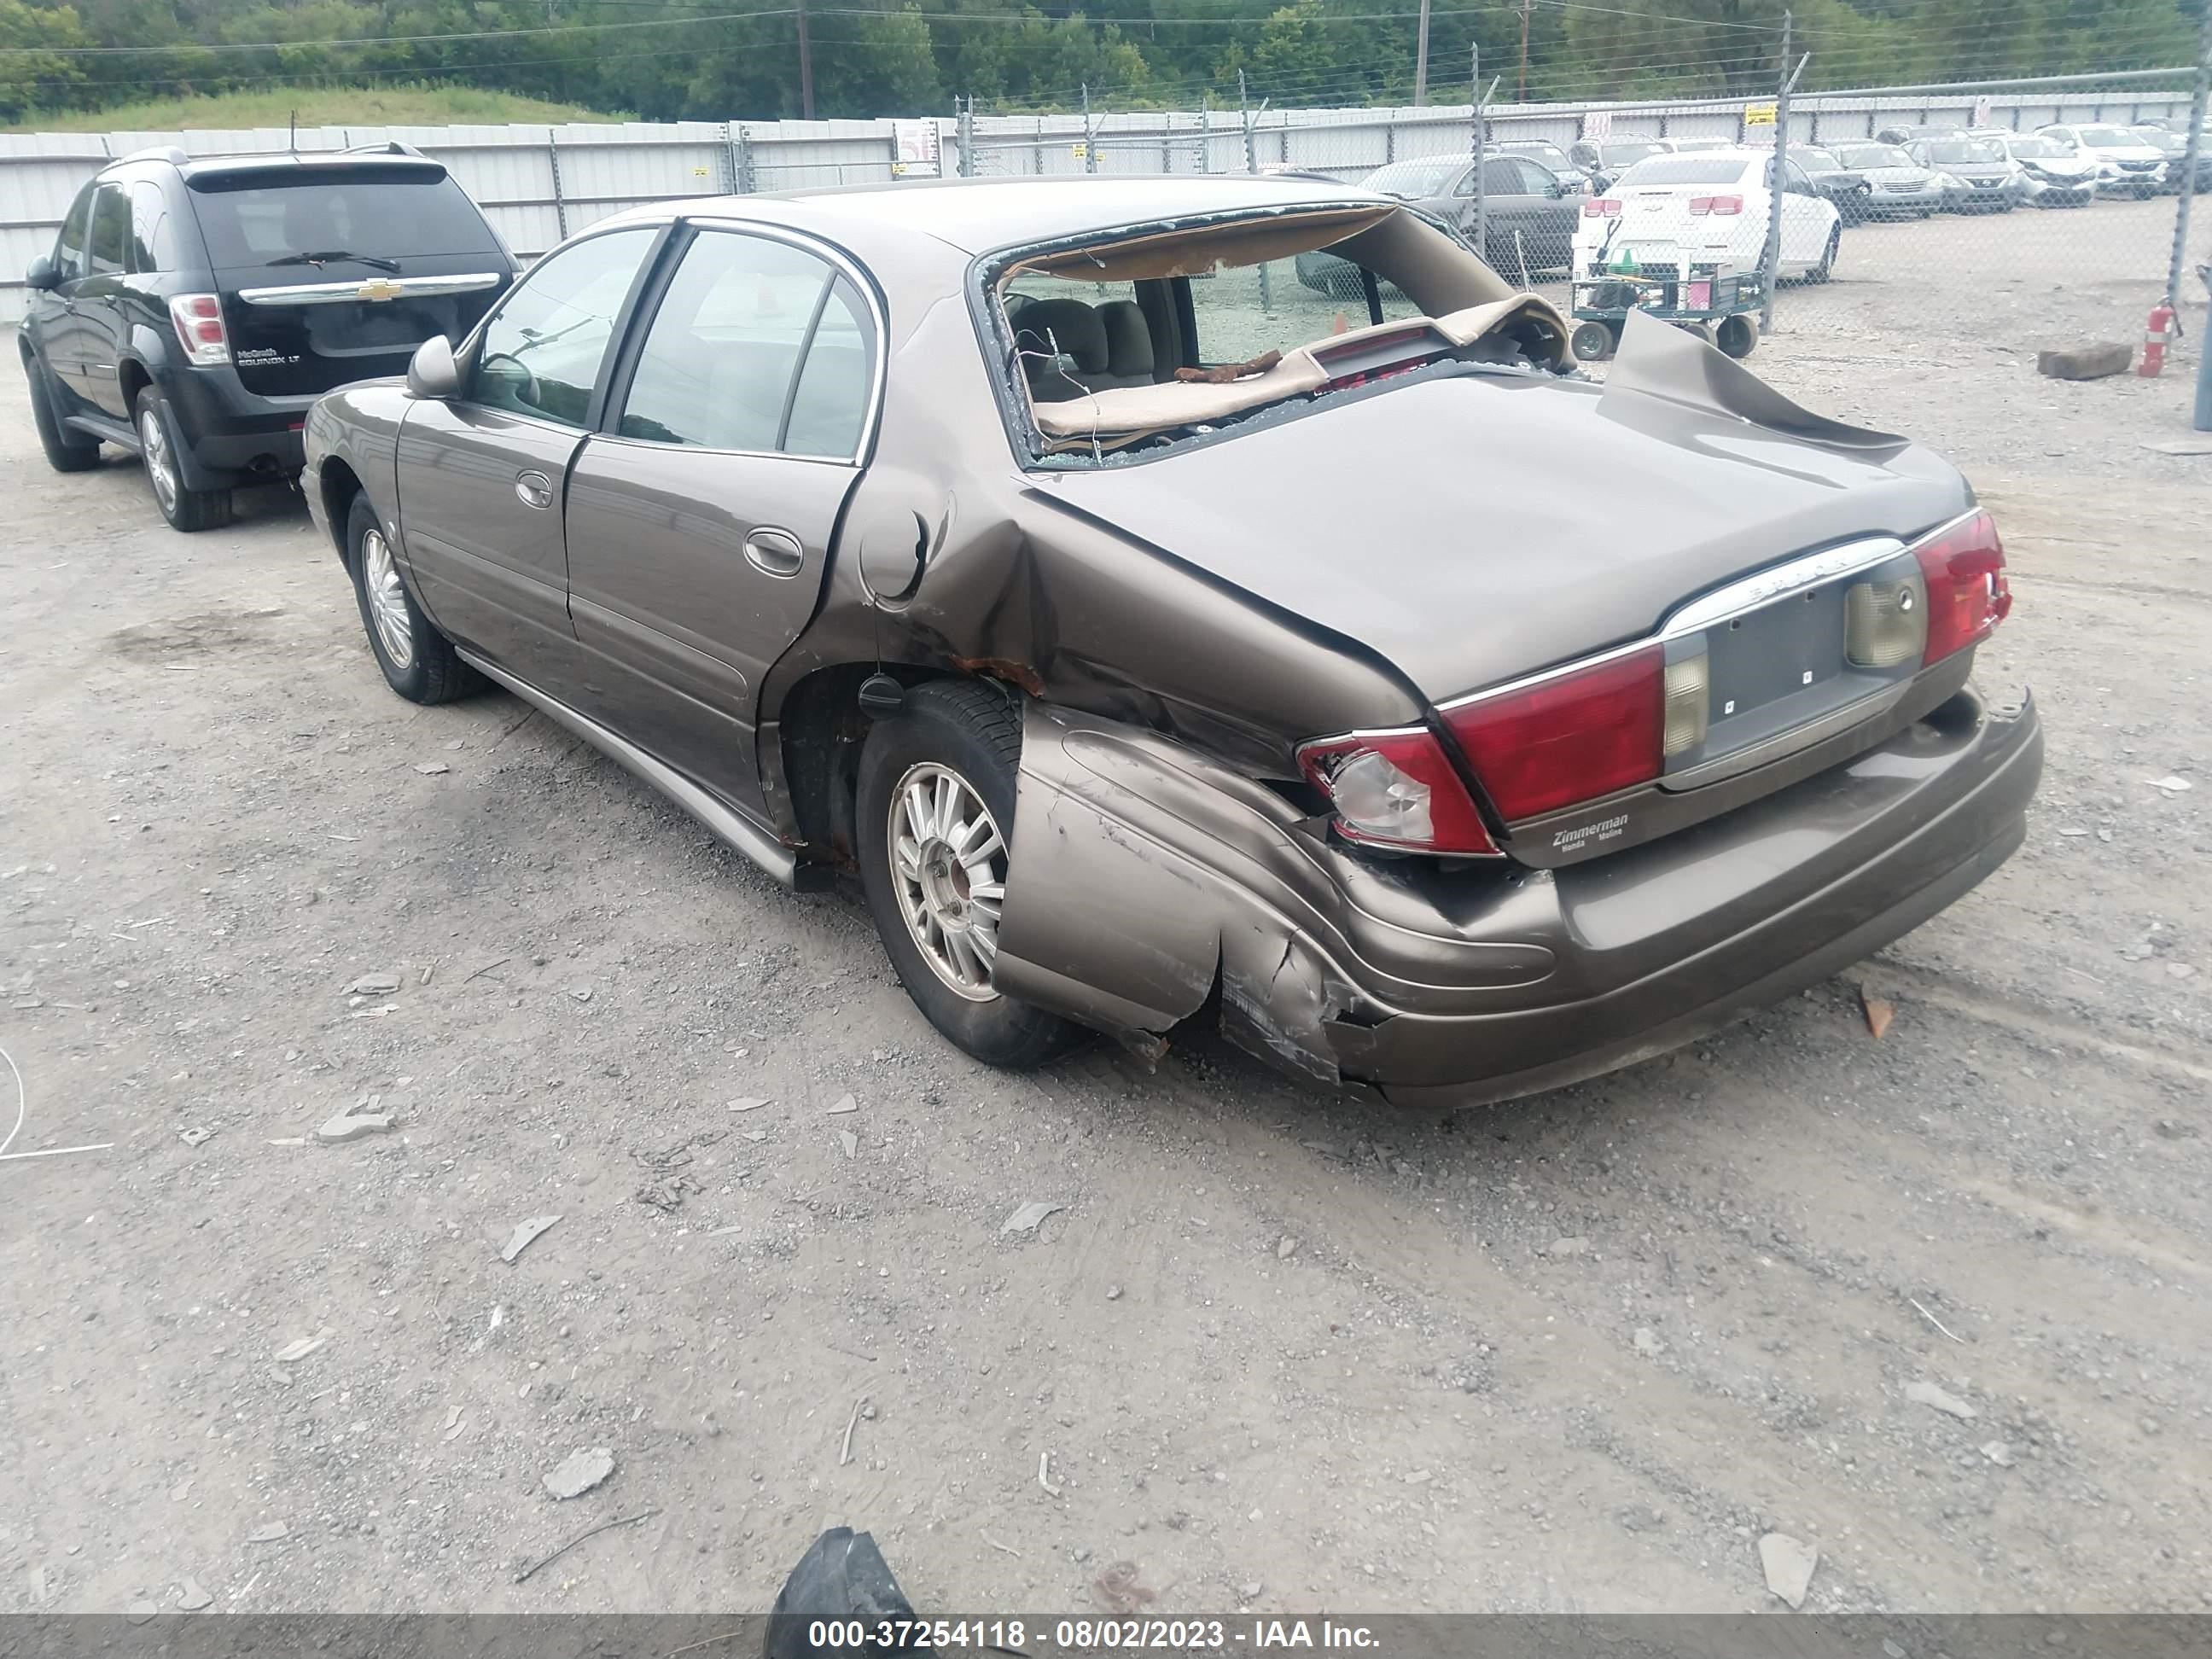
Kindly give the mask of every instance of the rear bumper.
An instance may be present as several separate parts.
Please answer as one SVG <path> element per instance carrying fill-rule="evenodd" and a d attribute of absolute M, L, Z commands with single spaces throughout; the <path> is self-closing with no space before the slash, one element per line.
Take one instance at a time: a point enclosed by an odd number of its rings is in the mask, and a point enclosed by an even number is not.
<path fill-rule="evenodd" d="M 258 478 L 275 479 L 296 474 L 304 464 L 303 428 L 313 396 L 267 397 L 247 391 L 232 368 L 180 368 L 163 377 L 161 388 L 176 415 L 185 440 L 182 463 L 187 485 L 198 489 L 218 488 Z"/>
<path fill-rule="evenodd" d="M 1997 866 L 2020 843 L 2041 763 L 2040 724 L 2031 703 L 2001 713 L 1969 689 L 1871 750 L 1734 811 L 1647 845 L 1556 872 L 1486 866 L 1450 872 L 1423 860 L 1377 866 L 1328 844 L 1273 793 L 1130 728 L 1033 708 L 1027 724 L 997 981 L 1001 988 L 1143 1043 L 1207 1005 L 1218 986 L 1224 1030 L 1265 1059 L 1326 1084 L 1363 1085 L 1407 1104 L 1474 1104 L 1559 1086 L 1663 1052 L 1834 973 L 1938 913 Z"/>

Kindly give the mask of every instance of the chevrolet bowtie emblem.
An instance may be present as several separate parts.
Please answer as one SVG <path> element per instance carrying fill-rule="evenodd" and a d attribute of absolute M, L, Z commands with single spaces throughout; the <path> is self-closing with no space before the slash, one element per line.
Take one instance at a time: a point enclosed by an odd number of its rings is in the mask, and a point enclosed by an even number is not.
<path fill-rule="evenodd" d="M 356 291 L 359 299 L 368 301 L 388 301 L 398 297 L 404 291 L 401 284 L 396 281 L 380 278 L 363 282 Z"/>

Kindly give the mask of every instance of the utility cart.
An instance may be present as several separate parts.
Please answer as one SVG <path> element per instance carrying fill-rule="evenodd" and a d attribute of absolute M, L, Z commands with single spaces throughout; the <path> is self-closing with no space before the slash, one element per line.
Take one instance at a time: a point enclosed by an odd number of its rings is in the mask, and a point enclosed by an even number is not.
<path fill-rule="evenodd" d="M 1748 357 L 1756 345 L 1758 331 L 1752 313 L 1760 307 L 1763 291 L 1758 275 L 1741 273 L 1729 263 L 1681 262 L 1598 270 L 1573 281 L 1571 349 L 1577 359 L 1602 362 L 1617 350 L 1626 316 L 1632 309 L 1685 328 L 1702 331 L 1730 358 Z"/>

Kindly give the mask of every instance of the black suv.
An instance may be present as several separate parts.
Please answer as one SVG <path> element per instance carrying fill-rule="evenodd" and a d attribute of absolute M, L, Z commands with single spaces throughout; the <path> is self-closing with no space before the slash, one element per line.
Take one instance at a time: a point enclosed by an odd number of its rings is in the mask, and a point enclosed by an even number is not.
<path fill-rule="evenodd" d="M 94 465 L 102 441 L 141 453 L 160 510 L 175 529 L 194 532 L 228 522 L 234 485 L 291 478 L 302 466 L 302 426 L 314 398 L 344 383 L 403 373 L 415 348 L 434 335 L 461 339 L 514 279 L 514 260 L 480 211 L 441 163 L 392 144 L 373 151 L 193 159 L 177 149 L 139 152 L 108 166 L 76 197 L 51 257 L 34 260 L 27 276 L 31 310 L 18 335 L 39 434 L 50 464 L 65 472 Z"/>

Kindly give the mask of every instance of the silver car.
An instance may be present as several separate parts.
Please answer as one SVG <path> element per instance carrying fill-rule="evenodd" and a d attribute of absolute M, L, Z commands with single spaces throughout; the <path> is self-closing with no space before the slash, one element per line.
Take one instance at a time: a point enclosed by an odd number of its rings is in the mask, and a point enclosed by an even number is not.
<path fill-rule="evenodd" d="M 1916 162 L 1902 148 L 1877 141 L 1834 144 L 1831 149 L 1843 166 L 1864 176 L 1870 188 L 1866 210 L 1869 218 L 1900 219 L 1916 217 L 1925 220 L 1941 210 L 1944 203 L 1938 173 Z"/>

